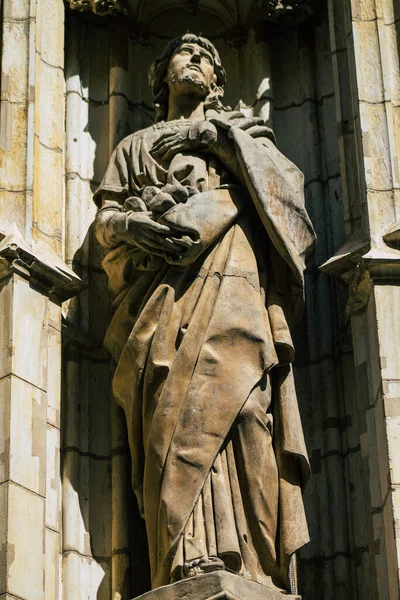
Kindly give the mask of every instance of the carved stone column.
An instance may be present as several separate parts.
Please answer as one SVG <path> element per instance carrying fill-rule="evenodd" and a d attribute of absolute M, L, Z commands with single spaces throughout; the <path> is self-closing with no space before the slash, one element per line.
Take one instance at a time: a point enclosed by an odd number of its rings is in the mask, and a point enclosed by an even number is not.
<path fill-rule="evenodd" d="M 34 250 L 25 243 L 16 225 L 12 225 L 7 235 L 0 244 L 0 313 L 2 317 L 0 331 L 0 543 L 1 550 L 0 583 L 0 597 L 8 599 L 41 600 L 54 600 L 59 599 L 61 507 L 59 451 L 60 447 L 61 334 L 61 301 L 77 293 L 82 287 L 80 279 L 55 255 Z"/>
<path fill-rule="evenodd" d="M 0 209 L 0 415 L 0 597 L 8 599 L 39 600 L 59 600 L 61 575 L 60 451 L 61 333 L 61 302 L 77 293 L 82 287 L 81 282 L 63 262 L 65 218 L 64 197 L 64 7 L 62 0 L 5 0 L 2 5 L 1 42 Z"/>
<path fill-rule="evenodd" d="M 374 0 L 345 2 L 330 0 L 331 27 L 334 68 L 336 72 L 339 140 L 341 152 L 341 171 L 344 196 L 348 241 L 339 252 L 322 266 L 323 270 L 343 280 L 349 287 L 348 313 L 351 321 L 357 384 L 357 396 L 354 400 L 352 417 L 353 424 L 358 423 L 359 441 L 364 462 L 364 482 L 367 492 L 367 514 L 362 516 L 368 527 L 368 543 L 374 598 L 396 600 L 399 594 L 400 554 L 400 354 L 398 349 L 400 333 L 400 253 L 397 249 L 400 190 L 400 91 L 398 31 L 398 8 L 392 0 Z"/>

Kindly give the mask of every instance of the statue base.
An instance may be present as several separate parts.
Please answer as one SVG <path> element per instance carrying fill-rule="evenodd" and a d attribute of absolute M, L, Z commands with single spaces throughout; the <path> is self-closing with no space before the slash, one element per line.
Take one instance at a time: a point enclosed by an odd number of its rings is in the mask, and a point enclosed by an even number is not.
<path fill-rule="evenodd" d="M 301 596 L 293 595 L 274 589 L 237 575 L 224 571 L 216 571 L 211 573 L 196 576 L 168 585 L 158 588 L 139 596 L 136 600 L 254 600 L 301 600 Z"/>

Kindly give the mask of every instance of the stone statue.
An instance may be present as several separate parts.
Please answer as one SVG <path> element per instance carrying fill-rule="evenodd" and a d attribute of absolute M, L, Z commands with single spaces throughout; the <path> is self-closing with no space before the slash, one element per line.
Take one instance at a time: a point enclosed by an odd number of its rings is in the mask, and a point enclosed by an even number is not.
<path fill-rule="evenodd" d="M 309 470 L 292 375 L 293 346 L 289 329 L 303 308 L 305 260 L 313 248 L 315 235 L 303 203 L 303 176 L 276 148 L 272 131 L 262 121 L 225 108 L 221 102 L 226 76 L 216 49 L 208 40 L 188 33 L 171 41 L 151 67 L 149 78 L 156 109 L 156 124 L 127 137 L 116 147 L 94 201 L 100 206 L 95 224 L 97 240 L 110 251 L 103 262 L 114 298 L 115 312 L 104 341 L 117 363 L 113 386 L 115 397 L 125 411 L 132 462 L 132 483 L 147 530 L 153 589 L 196 575 L 225 570 L 268 586 L 289 590 L 289 557 L 309 540 L 301 495 Z"/>

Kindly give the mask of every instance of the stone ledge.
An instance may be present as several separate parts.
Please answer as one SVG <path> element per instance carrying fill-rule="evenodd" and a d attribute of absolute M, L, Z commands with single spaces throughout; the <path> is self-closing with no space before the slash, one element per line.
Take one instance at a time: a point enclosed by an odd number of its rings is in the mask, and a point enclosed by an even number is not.
<path fill-rule="evenodd" d="M 16 273 L 30 282 L 31 286 L 61 302 L 68 299 L 82 291 L 86 288 L 86 284 L 54 253 L 50 251 L 45 252 L 38 248 L 32 248 L 26 244 L 16 224 L 13 222 L 0 243 L 0 278 Z"/>
<path fill-rule="evenodd" d="M 349 291 L 348 308 L 353 314 L 366 307 L 374 283 L 382 283 L 396 285 L 400 282 L 400 250 L 387 246 L 374 248 L 365 240 L 356 238 L 348 241 L 335 255 L 318 268 L 322 271 L 348 285 Z M 397 223 L 389 232 L 388 239 L 384 236 L 384 240 L 398 246 L 400 240 L 399 227 Z"/>
<path fill-rule="evenodd" d="M 136 600 L 301 600 L 300 596 L 288 594 L 277 589 L 265 586 L 240 576 L 224 571 L 214 571 L 216 572 L 201 575 L 191 578 L 185 579 L 176 583 L 158 588 L 139 596 Z"/>

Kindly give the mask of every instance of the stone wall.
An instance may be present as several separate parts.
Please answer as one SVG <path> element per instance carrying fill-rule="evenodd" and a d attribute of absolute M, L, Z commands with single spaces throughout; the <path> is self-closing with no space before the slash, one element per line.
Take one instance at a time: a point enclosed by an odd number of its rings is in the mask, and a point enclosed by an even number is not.
<path fill-rule="evenodd" d="M 110 314 L 106 279 L 101 267 L 102 253 L 91 231 L 95 210 L 91 197 L 104 172 L 112 150 L 125 135 L 151 124 L 153 116 L 146 75 L 152 59 L 166 43 L 162 38 L 139 38 L 125 16 L 100 17 L 66 9 L 60 0 L 3 0 L 1 73 L 0 184 L 0 239 L 0 261 L 2 314 L 8 315 L 0 331 L 0 420 L 0 538 L 4 549 L 0 563 L 0 598 L 125 600 L 148 589 L 144 524 L 138 516 L 129 481 L 129 461 L 123 416 L 111 397 L 111 381 L 113 366 L 101 343 Z M 400 555 L 398 438 L 399 424 L 398 298 L 400 81 L 399 66 L 400 10 L 395 0 L 327 0 L 315 19 L 279 31 L 276 27 L 256 27 L 247 40 L 215 40 L 228 75 L 226 102 L 250 114 L 261 114 L 275 130 L 278 147 L 304 171 L 306 203 L 318 235 L 317 251 L 307 270 L 307 310 L 296 330 L 296 384 L 313 474 L 305 496 L 312 541 L 299 553 L 298 586 L 305 600 L 357 599 L 398 600 Z M 63 341 L 62 387 L 60 343 Z M 61 467 L 58 461 L 61 423 Z"/>

